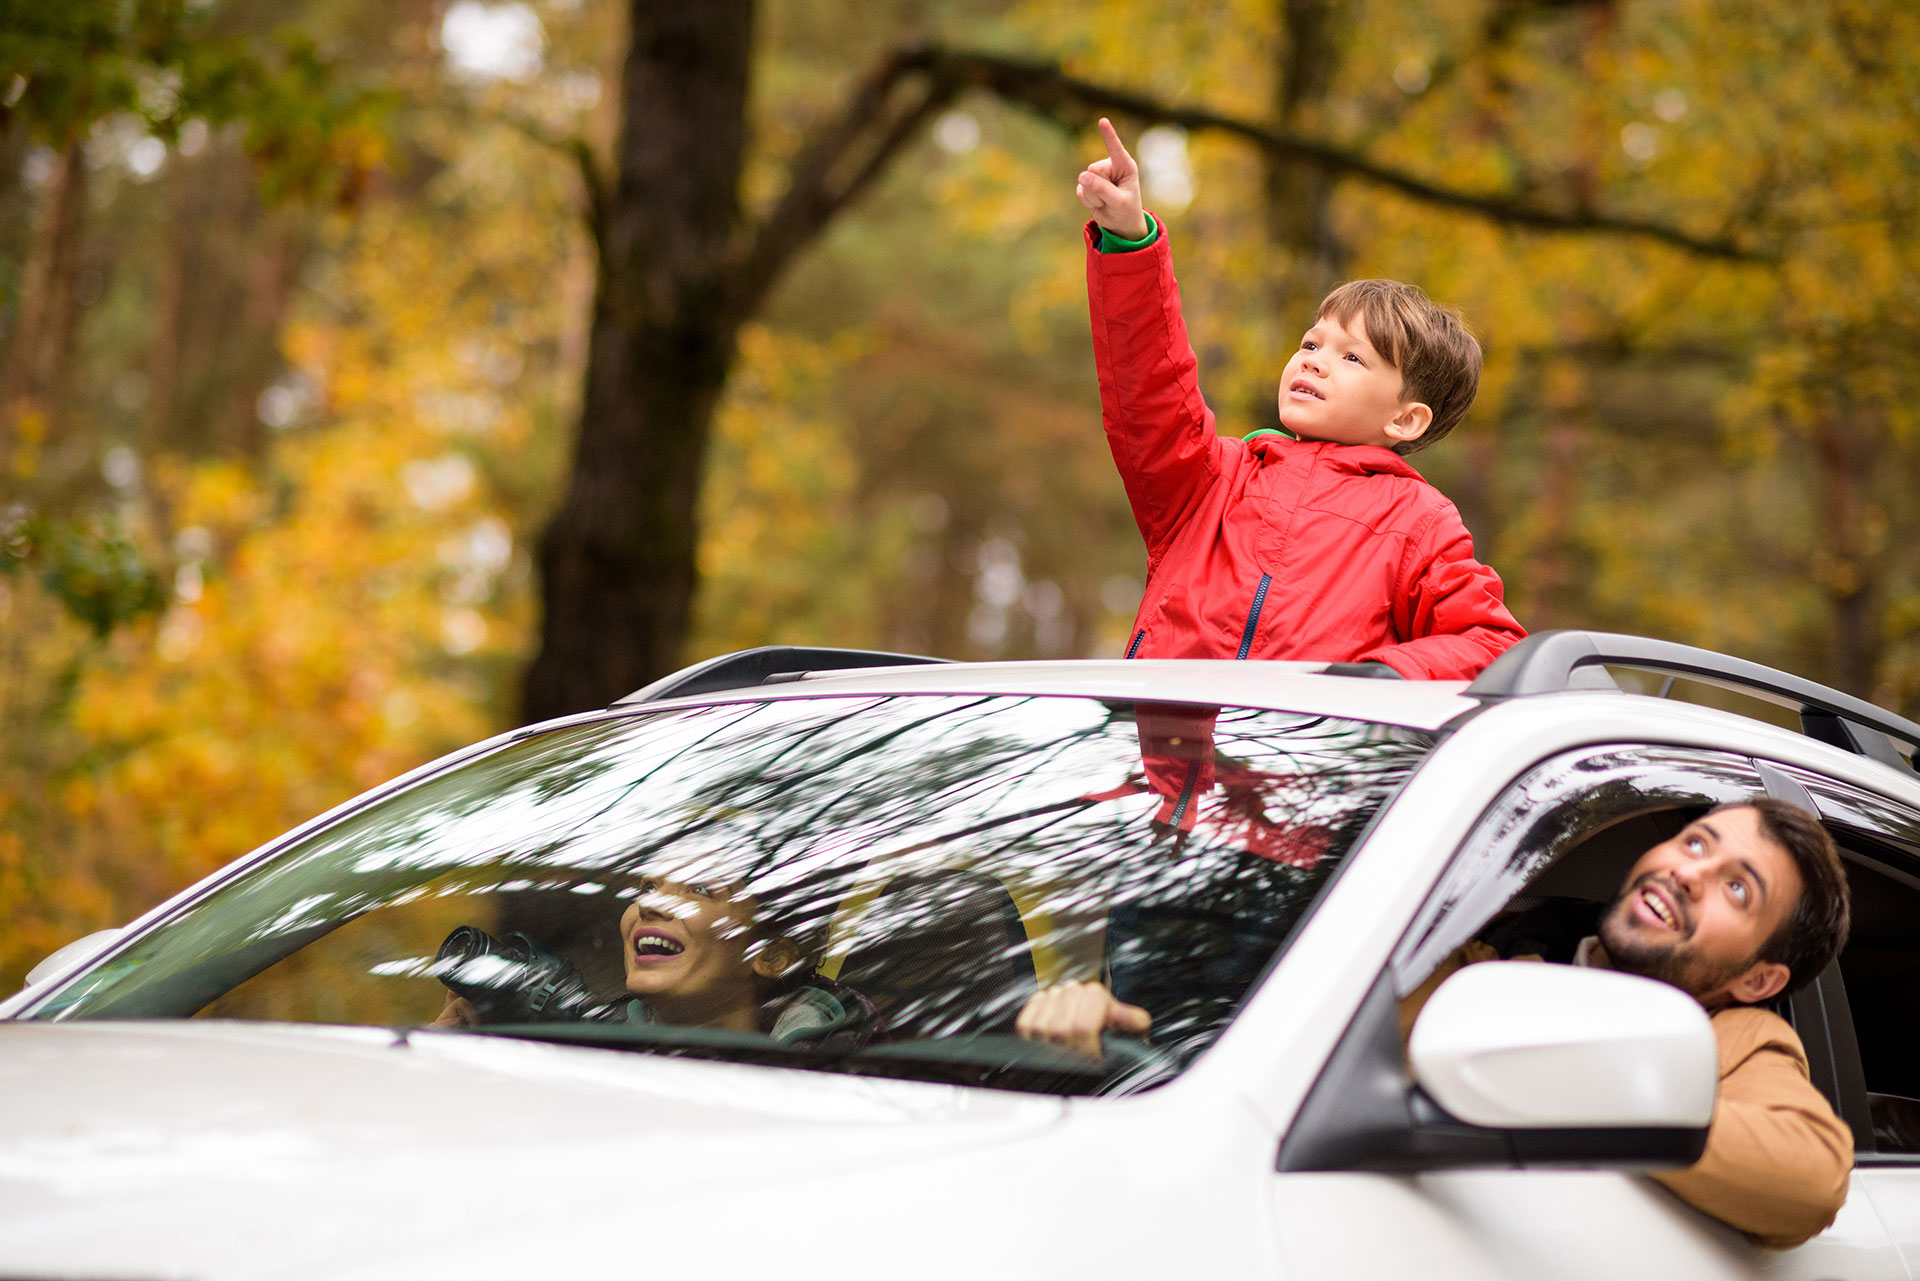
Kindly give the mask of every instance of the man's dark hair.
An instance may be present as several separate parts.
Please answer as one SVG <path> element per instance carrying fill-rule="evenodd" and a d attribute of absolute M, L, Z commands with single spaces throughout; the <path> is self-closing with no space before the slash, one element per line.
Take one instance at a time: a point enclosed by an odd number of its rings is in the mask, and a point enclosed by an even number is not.
<path fill-rule="evenodd" d="M 1766 796 L 1759 796 L 1715 808 L 1714 812 L 1750 807 L 1756 812 L 1762 834 L 1790 854 L 1804 883 L 1801 895 L 1791 914 L 1760 947 L 1756 960 L 1786 964 L 1791 975 L 1781 995 L 1789 995 L 1816 979 L 1846 945 L 1850 927 L 1850 891 L 1836 844 L 1815 816 L 1799 805 Z"/>

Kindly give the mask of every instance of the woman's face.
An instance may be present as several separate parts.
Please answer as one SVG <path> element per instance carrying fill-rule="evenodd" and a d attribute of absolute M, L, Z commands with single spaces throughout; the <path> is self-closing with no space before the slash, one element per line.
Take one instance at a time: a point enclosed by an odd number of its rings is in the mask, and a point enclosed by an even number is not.
<path fill-rule="evenodd" d="M 678 1023 L 706 1022 L 741 1006 L 751 1009 L 756 997 L 759 976 L 750 953 L 755 915 L 754 902 L 726 884 L 697 881 L 679 882 L 647 877 L 638 883 L 639 895 L 621 916 L 621 932 L 627 991 L 645 1000 L 665 1020 Z"/>

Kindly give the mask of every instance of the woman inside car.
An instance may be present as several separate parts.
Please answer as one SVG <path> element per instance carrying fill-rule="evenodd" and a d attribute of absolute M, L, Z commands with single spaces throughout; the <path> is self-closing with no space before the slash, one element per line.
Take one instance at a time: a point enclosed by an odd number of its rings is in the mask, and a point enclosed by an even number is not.
<path fill-rule="evenodd" d="M 627 999 L 589 1014 L 587 1018 L 765 1034 L 782 1044 L 852 1051 L 884 1039 L 884 1028 L 871 1003 L 853 989 L 813 973 L 818 957 L 802 942 L 808 935 L 796 912 L 756 898 L 735 882 L 696 879 L 694 871 L 681 871 L 674 880 L 662 875 L 636 878 L 618 926 Z M 433 1027 L 476 1027 L 483 1021 L 473 1001 L 451 990 Z"/>

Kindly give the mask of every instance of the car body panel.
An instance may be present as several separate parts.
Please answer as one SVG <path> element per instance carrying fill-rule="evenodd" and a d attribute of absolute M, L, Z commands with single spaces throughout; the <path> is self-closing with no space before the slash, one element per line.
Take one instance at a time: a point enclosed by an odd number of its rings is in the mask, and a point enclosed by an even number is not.
<path fill-rule="evenodd" d="M 1863 1165 L 1856 1168 L 1853 1176 L 1856 1201 L 1862 1189 L 1891 1236 L 1893 1244 L 1912 1276 L 1920 1276 L 1920 1166 L 1887 1163 Z"/>
<path fill-rule="evenodd" d="M 668 1215 L 677 1202 L 735 1196 L 744 1182 L 802 1203 L 823 1181 L 1020 1141 L 1058 1127 L 1067 1111 L 1060 1099 L 921 1083 L 712 1063 L 429 1032 L 403 1037 L 377 1029 L 192 1022 L 0 1026 L 0 1271 L 8 1275 L 272 1275 L 293 1257 L 326 1258 L 347 1235 L 354 1254 L 419 1239 L 423 1224 L 442 1224 L 450 1240 L 546 1210 L 573 1222 L 593 1222 L 638 1201 Z"/>
<path fill-rule="evenodd" d="M 1622 1173 L 1572 1170 L 1454 1171 L 1403 1177 L 1362 1174 L 1289 1174 L 1272 1179 L 1276 1229 L 1285 1246 L 1291 1277 L 1374 1277 L 1418 1275 L 1425 1281 L 1530 1281 L 1549 1276 L 1574 1281 L 1716 1281 L 1760 1277 L 1802 1281 L 1844 1277 L 1861 1281 L 1904 1281 L 1905 1267 L 1858 1182 L 1832 1228 L 1796 1250 L 1769 1250 L 1685 1207 L 1653 1181 Z"/>
<path fill-rule="evenodd" d="M 875 669 L 592 713 L 503 735 L 424 766 L 299 827 L 140 918 L 122 944 L 302 837 L 427 777 L 555 725 L 744 699 L 989 692 L 1267 707 L 1445 731 L 1440 745 L 1375 822 L 1263 982 L 1216 1043 L 1174 1081 L 1134 1098 L 1074 1100 L 439 1034 L 211 1022 L 0 1026 L 0 1271 L 34 1276 L 411 1277 L 477 1269 L 549 1276 L 606 1269 L 807 1276 L 888 1269 L 938 1277 L 1180 1274 L 1310 1279 L 1381 1276 L 1907 1277 L 1920 1266 L 1920 1172 L 1863 1169 L 1835 1227 L 1796 1251 L 1768 1252 L 1689 1210 L 1645 1178 L 1599 1171 L 1459 1171 L 1416 1176 L 1273 1173 L 1278 1146 L 1366 993 L 1485 809 L 1526 769 L 1572 748 L 1656 744 L 1738 753 L 1816 771 L 1920 808 L 1920 778 L 1730 712 L 1619 693 L 1575 692 L 1482 703 L 1457 684 L 1328 677 L 1297 664 L 1108 663 L 946 665 Z M 27 1011 L 65 976 L 0 1003 L 0 1018 Z"/>

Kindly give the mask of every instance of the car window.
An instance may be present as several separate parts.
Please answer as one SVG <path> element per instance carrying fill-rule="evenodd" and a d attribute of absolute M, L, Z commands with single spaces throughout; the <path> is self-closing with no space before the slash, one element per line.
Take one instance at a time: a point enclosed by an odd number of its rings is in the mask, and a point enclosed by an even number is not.
<path fill-rule="evenodd" d="M 607 1046 L 1067 1091 L 1116 1087 L 1112 1075 L 1020 1043 L 1013 1033 L 1018 1012 L 1039 985 L 1072 978 L 1099 981 L 1152 1014 L 1152 1033 L 1120 1058 L 1144 1069 L 1130 1080 L 1165 1079 L 1212 1041 L 1382 807 L 1431 750 L 1431 734 L 1322 716 L 1061 698 L 919 696 L 786 699 L 630 714 L 538 733 L 377 800 L 224 883 L 53 993 L 30 1018 L 214 1017 L 414 1026 L 451 1020 L 469 1030 Z"/>
<path fill-rule="evenodd" d="M 1668 835 L 1659 818 L 1747 798 L 1762 790 L 1760 777 L 1746 757 L 1661 746 L 1613 746 L 1565 752 L 1531 769 L 1510 786 L 1476 824 L 1395 953 L 1391 968 L 1397 996 L 1408 996 L 1444 960 L 1522 895 L 1598 905 L 1610 901 L 1635 856 Z"/>
<path fill-rule="evenodd" d="M 1920 813 L 1899 801 L 1794 766 L 1779 767 L 1810 792 L 1841 848 L 1850 884 L 1853 921 L 1848 944 L 1837 962 L 1869 1115 L 1855 1133 L 1871 1136 L 1862 1149 L 1896 1158 L 1920 1159 Z"/>

